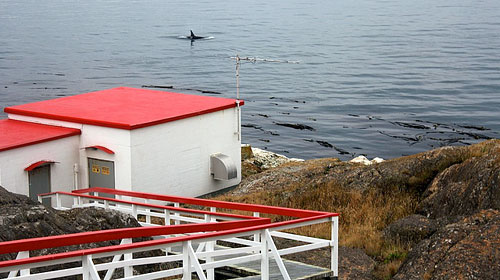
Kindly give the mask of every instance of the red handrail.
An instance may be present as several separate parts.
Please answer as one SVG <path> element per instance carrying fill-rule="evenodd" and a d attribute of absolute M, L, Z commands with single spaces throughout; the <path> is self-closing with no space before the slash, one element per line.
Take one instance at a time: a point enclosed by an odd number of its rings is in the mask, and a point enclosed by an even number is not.
<path fill-rule="evenodd" d="M 71 191 L 74 193 L 86 193 L 95 192 L 129 196 L 147 199 L 151 199 L 163 201 L 175 202 L 201 206 L 212 207 L 245 211 L 256 212 L 301 218 L 310 217 L 330 213 L 318 211 L 286 208 L 282 207 L 258 205 L 232 202 L 220 201 L 196 198 L 178 197 L 180 196 L 161 195 L 148 193 L 144 193 L 97 187 Z"/>
<path fill-rule="evenodd" d="M 272 222 L 267 218 L 261 218 L 257 220 L 245 220 L 220 222 L 197 224 L 188 224 L 164 226 L 157 226 L 103 230 L 97 231 L 42 237 L 0 242 L 0 254 L 12 253 L 13 252 L 37 250 L 43 249 L 91 243 L 129 238 L 148 237 L 152 236 L 211 231 L 222 231 L 230 229 L 250 227 L 258 225 L 269 224 Z"/>
<path fill-rule="evenodd" d="M 211 238 L 226 235 L 236 234 L 282 226 L 325 218 L 331 217 L 333 216 L 328 214 L 315 217 L 304 218 L 282 222 L 245 227 L 225 230 L 214 232 L 204 233 L 186 236 L 171 237 L 171 238 L 138 242 L 129 244 L 125 244 L 74 251 L 41 256 L 32 257 L 24 259 L 9 260 L 0 262 L 0 267 L 6 267 L 47 261 L 95 254 L 111 252 L 125 250 L 149 247 L 192 240 L 207 238 Z M 259 220 L 246 221 L 249 222 L 255 222 Z M 135 229 L 140 230 L 140 227 Z"/>
<path fill-rule="evenodd" d="M 172 207 L 174 206 L 158 205 L 150 204 L 138 202 L 123 200 L 113 198 L 103 197 L 98 197 L 90 195 L 87 195 L 79 193 L 72 193 L 60 191 L 56 191 L 58 192 L 53 192 L 41 194 L 38 196 L 45 196 L 57 194 L 60 194 L 85 198 L 96 200 L 104 200 L 109 202 L 122 203 L 153 208 L 171 210 L 196 214 L 203 214 L 224 217 L 242 219 L 256 219 L 257 217 L 227 213 L 217 212 L 212 212 L 203 210 L 199 210 L 186 208 Z"/>

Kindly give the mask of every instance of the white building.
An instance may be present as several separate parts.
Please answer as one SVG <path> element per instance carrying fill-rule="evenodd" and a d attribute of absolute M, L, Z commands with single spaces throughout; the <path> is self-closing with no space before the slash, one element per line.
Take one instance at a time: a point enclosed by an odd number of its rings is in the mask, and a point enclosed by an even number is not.
<path fill-rule="evenodd" d="M 35 197 L 40 193 L 55 191 L 70 191 L 76 188 L 100 187 L 183 196 L 199 196 L 238 184 L 241 180 L 240 149 L 240 114 L 237 100 L 123 87 L 5 108 L 8 118 L 0 121 L 0 185 L 10 191 Z"/>

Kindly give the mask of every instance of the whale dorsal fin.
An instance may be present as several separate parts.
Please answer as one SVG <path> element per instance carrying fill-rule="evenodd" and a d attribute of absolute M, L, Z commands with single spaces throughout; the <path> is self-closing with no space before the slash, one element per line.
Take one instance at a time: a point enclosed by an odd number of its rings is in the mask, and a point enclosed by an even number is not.
<path fill-rule="evenodd" d="M 190 30 L 191 37 L 194 38 L 195 36 L 192 30 Z"/>

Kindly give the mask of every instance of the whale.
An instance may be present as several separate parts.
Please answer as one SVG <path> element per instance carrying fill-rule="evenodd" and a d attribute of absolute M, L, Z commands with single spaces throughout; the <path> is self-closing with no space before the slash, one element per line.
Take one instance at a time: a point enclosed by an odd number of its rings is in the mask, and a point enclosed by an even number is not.
<path fill-rule="evenodd" d="M 200 39 L 204 39 L 207 37 L 203 36 L 198 36 L 194 34 L 192 30 L 190 30 L 190 36 L 187 36 L 188 39 L 195 40 Z"/>

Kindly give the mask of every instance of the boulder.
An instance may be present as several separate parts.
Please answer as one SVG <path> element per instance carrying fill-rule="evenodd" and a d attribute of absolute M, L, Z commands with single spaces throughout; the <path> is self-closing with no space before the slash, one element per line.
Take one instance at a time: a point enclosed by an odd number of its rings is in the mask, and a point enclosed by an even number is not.
<path fill-rule="evenodd" d="M 63 211 L 58 211 L 34 201 L 25 196 L 11 193 L 0 187 L 0 241 L 6 241 L 65 234 L 118 228 L 141 227 L 136 219 L 130 215 L 120 212 L 112 210 L 92 207 L 88 208 L 79 208 Z"/>
<path fill-rule="evenodd" d="M 464 162 L 453 165 L 438 175 L 424 193 L 422 202 L 418 205 L 418 212 L 432 218 L 438 218 L 469 215 L 483 209 L 496 209 L 500 210 L 500 145 L 489 146 L 482 154 L 472 157 Z"/>
<path fill-rule="evenodd" d="M 373 169 L 372 173 L 375 175 L 372 179 L 365 177 L 367 176 L 360 177 L 357 183 L 367 187 L 372 186 L 383 189 L 389 189 L 395 186 L 418 193 L 423 192 L 434 178 L 438 174 L 447 168 L 455 164 L 463 162 L 470 157 L 467 147 L 444 147 L 437 149 L 409 156 L 387 160 L 378 164 L 367 166 L 368 170 Z"/>
<path fill-rule="evenodd" d="M 241 174 L 243 179 L 249 176 L 260 173 L 264 170 L 258 165 L 256 163 L 249 160 L 246 160 L 241 162 L 241 166 L 242 174 Z"/>
<path fill-rule="evenodd" d="M 241 147 L 241 161 L 253 158 L 254 156 L 251 145 L 246 144 L 242 144 Z"/>
<path fill-rule="evenodd" d="M 351 279 L 368 280 L 373 279 L 372 274 L 375 267 L 375 261 L 370 258 L 363 250 L 357 248 L 339 247 L 339 279 Z"/>
<path fill-rule="evenodd" d="M 349 162 L 354 163 L 361 163 L 365 165 L 369 165 L 379 163 L 384 161 L 384 159 L 377 157 L 376 157 L 371 160 L 362 155 L 361 155 L 357 157 L 349 161 Z"/>
<path fill-rule="evenodd" d="M 493 279 L 500 279 L 500 211 L 494 210 L 483 210 L 476 214 L 462 219 L 456 223 L 449 224 L 441 228 L 428 239 L 424 240 L 411 250 L 406 260 L 392 279 Z"/>
<path fill-rule="evenodd" d="M 275 153 L 252 147 L 247 144 L 241 145 L 241 160 L 242 178 L 245 178 L 251 175 L 257 174 L 269 169 L 274 168 L 283 164 L 290 162 L 299 162 L 304 161 L 301 159 L 291 158 Z"/>
<path fill-rule="evenodd" d="M 5 241 L 45 236 L 79 232 L 76 228 L 72 221 L 68 221 L 60 217 L 54 209 L 45 206 L 28 198 L 27 196 L 11 193 L 0 186 L 0 242 Z"/>
<path fill-rule="evenodd" d="M 302 181 L 306 178 L 321 178 L 324 174 L 325 167 L 329 164 L 336 164 L 342 162 L 338 159 L 333 158 L 329 159 L 310 160 L 303 162 L 288 162 L 274 168 L 264 167 L 263 168 L 262 159 L 257 158 L 250 164 L 257 166 L 260 170 L 260 171 L 250 176 L 243 178 L 241 183 L 229 193 L 233 195 L 239 195 L 264 191 L 268 191 L 276 189 L 281 189 L 289 187 L 293 183 Z"/>
<path fill-rule="evenodd" d="M 383 234 L 386 239 L 393 243 L 409 244 L 412 245 L 417 243 L 433 234 L 438 228 L 438 223 L 434 220 L 433 220 L 421 215 L 410 215 L 391 224 L 384 229 Z"/>
<path fill-rule="evenodd" d="M 2 208 L 6 207 L 10 207 L 14 205 L 33 205 L 38 204 L 37 202 L 33 201 L 26 196 L 9 192 L 4 188 L 0 186 L 0 204 Z"/>
<path fill-rule="evenodd" d="M 84 208 L 76 208 L 64 211 L 57 211 L 58 216 L 68 221 L 71 221 L 77 231 L 83 232 L 84 231 L 93 231 L 111 229 L 122 228 L 139 227 L 141 226 L 135 218 L 129 214 L 113 210 L 106 210 L 101 208 L 89 207 Z"/>

